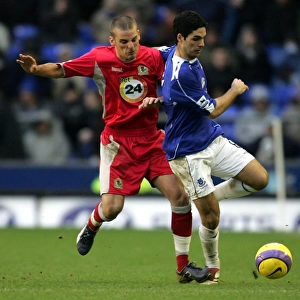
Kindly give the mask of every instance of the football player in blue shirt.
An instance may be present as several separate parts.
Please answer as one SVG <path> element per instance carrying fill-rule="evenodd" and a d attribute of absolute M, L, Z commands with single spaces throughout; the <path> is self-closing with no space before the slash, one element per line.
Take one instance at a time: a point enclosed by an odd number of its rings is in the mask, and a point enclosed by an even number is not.
<path fill-rule="evenodd" d="M 247 90 L 248 86 L 241 79 L 234 79 L 228 91 L 223 95 L 217 98 L 212 98 L 207 91 L 207 83 L 204 71 L 198 58 L 204 45 L 207 24 L 200 15 L 192 11 L 184 11 L 175 18 L 173 24 L 173 31 L 176 41 L 176 45 L 171 47 L 161 47 L 161 52 L 166 63 L 162 86 L 163 101 L 168 118 L 165 128 L 164 148 L 173 171 L 181 178 L 190 197 L 199 211 L 202 223 L 199 228 L 199 234 L 206 262 L 212 274 L 206 284 L 217 283 L 220 275 L 220 263 L 218 251 L 220 209 L 218 201 L 223 199 L 240 197 L 264 189 L 268 183 L 268 174 L 265 168 L 247 151 L 225 137 L 221 126 L 213 120 L 227 110 L 237 97 Z M 140 108 L 155 106 L 161 102 L 161 98 L 145 98 Z M 212 175 L 225 179 L 225 181 L 215 186 L 212 179 Z"/>

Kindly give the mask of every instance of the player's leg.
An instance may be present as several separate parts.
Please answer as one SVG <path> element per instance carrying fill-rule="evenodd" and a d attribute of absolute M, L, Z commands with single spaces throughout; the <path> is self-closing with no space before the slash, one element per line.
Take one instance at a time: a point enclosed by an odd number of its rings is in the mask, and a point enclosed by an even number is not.
<path fill-rule="evenodd" d="M 204 281 L 210 274 L 207 268 L 202 269 L 189 262 L 189 253 L 192 229 L 192 220 L 191 205 L 189 197 L 185 191 L 184 187 L 180 179 L 173 173 L 167 160 L 165 153 L 162 148 L 164 133 L 161 131 L 157 131 L 153 137 L 151 145 L 147 142 L 141 153 L 144 157 L 144 153 L 148 153 L 152 154 L 147 159 L 150 163 L 147 172 L 147 179 L 170 201 L 172 213 L 171 228 L 173 235 L 177 266 L 177 270 L 176 270 L 179 282 L 184 283 L 190 282 L 193 280 L 200 282 Z M 150 140 L 148 136 L 146 140 Z"/>
<path fill-rule="evenodd" d="M 162 148 L 164 133 L 161 131 L 157 131 L 151 138 L 151 142 L 149 145 L 149 136 L 146 137 L 144 145 L 140 146 L 141 156 L 149 162 L 148 168 L 146 173 L 146 177 L 165 197 L 169 199 L 171 205 L 172 215 L 171 227 L 173 235 L 176 256 L 177 268 L 176 272 L 180 283 L 186 283 L 195 280 L 198 282 L 203 282 L 210 274 L 208 268 L 199 268 L 193 263 L 189 263 L 189 258 L 188 258 L 192 229 L 192 222 L 191 205 L 189 197 L 185 191 L 183 184 L 177 176 L 173 173 L 167 160 L 165 153 Z M 145 153 L 150 153 L 146 157 Z"/>
<path fill-rule="evenodd" d="M 180 180 L 173 174 L 168 175 L 164 175 L 156 177 L 153 181 L 153 185 L 170 201 L 172 213 L 171 222 L 171 227 L 173 234 L 175 247 L 177 266 L 177 271 L 181 272 L 185 266 L 189 263 L 188 256 L 189 252 L 192 229 L 192 221 L 191 204 L 189 199 L 187 195 L 184 190 L 183 186 Z"/>
<path fill-rule="evenodd" d="M 212 192 L 209 195 L 202 197 L 193 201 L 200 215 L 201 219 L 201 224 L 199 228 L 199 236 L 202 246 L 203 252 L 205 259 L 206 263 L 211 273 L 211 275 L 208 280 L 203 283 L 208 284 L 218 283 L 219 278 L 220 274 L 220 263 L 218 247 L 219 235 L 219 225 L 220 211 L 218 202 Z"/>
<path fill-rule="evenodd" d="M 178 177 L 174 174 L 160 175 L 154 179 L 153 183 L 171 203 L 172 216 L 171 227 L 174 241 L 177 266 L 177 276 L 180 283 L 187 283 L 193 280 L 200 282 L 204 282 L 210 274 L 207 268 L 199 268 L 193 263 L 189 263 L 189 253 L 192 230 L 192 223 L 191 204 L 188 196 L 185 191 L 182 183 Z"/>
<path fill-rule="evenodd" d="M 80 232 L 77 237 L 77 250 L 81 255 L 85 255 L 89 252 L 92 247 L 96 233 L 98 232 L 103 222 L 109 222 L 115 219 L 122 210 L 124 205 L 124 196 L 121 195 L 105 194 L 102 197 L 102 201 L 98 202 L 95 208 L 91 214 L 86 224 Z"/>
<path fill-rule="evenodd" d="M 225 199 L 242 197 L 261 190 L 267 186 L 268 182 L 268 174 L 265 168 L 248 152 L 234 143 L 220 136 L 222 148 L 212 163 L 212 174 L 221 178 L 231 178 L 215 186 L 215 190 L 214 193 L 218 201 Z"/>
<path fill-rule="evenodd" d="M 268 182 L 268 174 L 264 167 L 255 159 L 254 159 L 245 167 L 235 177 L 225 181 L 217 185 L 214 193 L 218 201 L 225 199 L 236 198 L 245 196 L 257 191 L 263 190 L 267 186 Z"/>
<path fill-rule="evenodd" d="M 218 228 L 220 211 L 219 210 L 219 206 L 213 194 L 214 186 L 211 176 L 210 177 L 211 171 L 210 165 L 214 157 L 210 156 L 214 149 L 209 148 L 198 153 L 181 158 L 175 159 L 170 162 L 172 169 L 181 179 L 190 197 L 196 206 L 200 216 L 202 224 L 199 227 L 199 235 L 207 265 L 212 273 L 212 275 L 207 282 L 217 282 L 220 271 L 220 262 L 218 254 L 218 246 L 219 232 Z"/>
<path fill-rule="evenodd" d="M 138 182 L 134 187 L 129 183 L 127 186 L 123 180 L 125 171 L 126 170 L 127 172 L 126 176 L 130 176 L 130 161 L 129 157 L 126 157 L 127 153 L 126 149 L 124 147 L 120 152 L 120 144 L 115 141 L 113 135 L 102 131 L 101 138 L 101 143 L 100 154 L 101 160 L 99 176 L 102 199 L 96 206 L 89 218 L 86 224 L 77 237 L 77 250 L 82 255 L 86 255 L 90 250 L 93 244 L 95 236 L 103 222 L 109 222 L 116 218 L 118 214 L 122 211 L 124 203 L 124 195 L 130 195 L 132 188 L 138 191 L 139 186 Z M 121 163 L 123 161 L 127 162 L 127 165 Z M 120 168 L 123 164 L 125 169 L 125 170 Z M 119 154 L 121 151 L 122 155 Z"/>
<path fill-rule="evenodd" d="M 254 159 L 245 166 L 234 178 L 242 182 L 245 189 L 249 188 L 249 187 L 257 191 L 263 190 L 268 184 L 269 179 L 267 170 L 255 159 Z"/>

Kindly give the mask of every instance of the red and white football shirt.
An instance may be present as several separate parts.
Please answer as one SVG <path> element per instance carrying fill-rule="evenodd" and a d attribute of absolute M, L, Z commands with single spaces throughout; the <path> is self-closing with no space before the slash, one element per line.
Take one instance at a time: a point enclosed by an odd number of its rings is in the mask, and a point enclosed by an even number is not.
<path fill-rule="evenodd" d="M 120 60 L 116 55 L 115 46 L 102 46 L 94 48 L 89 52 L 78 58 L 65 62 L 61 64 L 64 71 L 64 77 L 81 76 L 93 78 L 99 90 L 103 106 L 103 118 L 106 125 L 112 128 L 133 129 L 148 127 L 157 123 L 159 109 L 152 109 L 138 110 L 139 102 L 147 96 L 152 97 L 157 97 L 157 82 L 161 79 L 164 69 L 164 63 L 158 50 L 140 45 L 136 59 L 130 63 L 126 63 Z"/>

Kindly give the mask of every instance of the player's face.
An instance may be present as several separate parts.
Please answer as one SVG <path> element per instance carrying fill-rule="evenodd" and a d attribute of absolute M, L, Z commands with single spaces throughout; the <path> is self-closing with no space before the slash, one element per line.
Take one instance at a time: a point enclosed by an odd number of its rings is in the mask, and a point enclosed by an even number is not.
<path fill-rule="evenodd" d="M 194 31 L 186 37 L 186 39 L 180 34 L 178 34 L 178 39 L 177 50 L 179 55 L 183 58 L 188 60 L 192 60 L 200 55 L 201 51 L 205 44 L 204 39 L 206 35 L 206 29 L 205 27 L 201 27 Z"/>
<path fill-rule="evenodd" d="M 121 60 L 127 62 L 133 61 L 136 57 L 138 52 L 140 37 L 140 33 L 138 32 L 140 31 L 135 28 L 131 30 L 126 30 L 124 31 L 117 28 L 113 31 L 114 35 L 115 36 L 110 36 L 109 40 L 111 45 L 115 46 L 117 57 Z"/>

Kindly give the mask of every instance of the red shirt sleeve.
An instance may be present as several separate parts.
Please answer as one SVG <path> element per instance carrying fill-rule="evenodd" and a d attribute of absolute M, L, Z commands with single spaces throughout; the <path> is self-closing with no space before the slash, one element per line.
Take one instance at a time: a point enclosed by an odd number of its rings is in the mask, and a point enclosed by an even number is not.
<path fill-rule="evenodd" d="M 95 49 L 92 49 L 91 51 L 79 57 L 62 63 L 61 65 L 63 69 L 64 73 L 64 78 L 66 78 L 74 76 L 93 77 L 95 68 L 96 60 L 96 53 Z"/>

